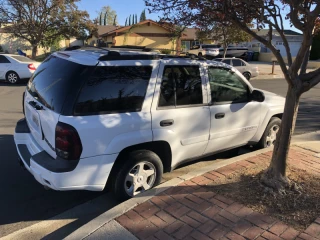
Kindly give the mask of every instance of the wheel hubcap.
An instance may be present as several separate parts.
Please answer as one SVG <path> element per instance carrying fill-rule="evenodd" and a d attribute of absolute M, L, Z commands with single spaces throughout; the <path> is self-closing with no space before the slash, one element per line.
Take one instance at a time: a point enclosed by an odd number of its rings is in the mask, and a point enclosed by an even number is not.
<path fill-rule="evenodd" d="M 266 141 L 267 147 L 271 147 L 270 146 L 274 145 L 275 142 L 277 138 L 277 133 L 279 132 L 279 128 L 281 128 L 277 125 L 274 125 L 269 131 L 268 135 L 266 139 Z"/>
<path fill-rule="evenodd" d="M 156 177 L 156 171 L 155 167 L 152 163 L 148 162 L 143 162 L 136 164 L 128 173 L 124 184 L 125 190 L 128 195 L 132 197 L 149 189 L 153 187 Z"/>
<path fill-rule="evenodd" d="M 8 76 L 8 81 L 11 83 L 16 83 L 17 81 L 17 75 L 13 73 L 10 73 Z"/>

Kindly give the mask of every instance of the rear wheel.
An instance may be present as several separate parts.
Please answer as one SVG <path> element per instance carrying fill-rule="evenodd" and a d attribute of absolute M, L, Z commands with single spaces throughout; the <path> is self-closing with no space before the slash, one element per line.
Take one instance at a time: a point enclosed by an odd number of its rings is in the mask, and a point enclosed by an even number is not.
<path fill-rule="evenodd" d="M 122 201 L 133 197 L 152 188 L 160 183 L 161 179 L 162 179 L 163 167 L 161 159 L 153 152 L 146 150 L 139 150 L 127 154 L 122 157 L 126 157 L 126 161 L 122 164 L 119 172 L 115 173 L 113 184 L 113 190 L 117 198 Z"/>
<path fill-rule="evenodd" d="M 9 83 L 14 84 L 16 84 L 20 79 L 17 73 L 12 71 L 8 72 L 6 75 L 6 79 Z"/>
<path fill-rule="evenodd" d="M 202 57 L 203 56 L 201 52 L 197 54 L 199 55 L 197 56 Z"/>
<path fill-rule="evenodd" d="M 259 148 L 265 148 L 273 146 L 276 140 L 277 139 L 281 124 L 281 119 L 280 119 L 276 117 L 272 117 L 270 121 L 266 128 L 264 133 L 262 137 L 257 146 Z"/>
<path fill-rule="evenodd" d="M 251 76 L 252 75 L 248 72 L 244 72 L 243 75 L 247 80 L 250 80 Z"/>

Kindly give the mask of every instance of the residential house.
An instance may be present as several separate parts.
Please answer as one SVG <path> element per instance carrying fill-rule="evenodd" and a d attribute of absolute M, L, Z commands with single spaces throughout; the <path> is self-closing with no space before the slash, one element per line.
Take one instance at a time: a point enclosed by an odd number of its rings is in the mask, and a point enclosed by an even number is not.
<path fill-rule="evenodd" d="M 120 26 L 110 25 L 98 25 L 96 31 L 88 36 L 87 40 L 87 44 L 91 46 L 99 46 L 104 44 L 108 44 L 105 42 L 104 42 L 101 36 L 118 28 L 120 28 Z M 111 43 L 112 45 L 112 42 Z"/>
<path fill-rule="evenodd" d="M 292 57 L 296 56 L 301 46 L 301 44 L 303 40 L 303 35 L 300 33 L 296 32 L 292 30 L 284 30 L 284 33 L 289 44 L 290 50 Z M 285 48 L 283 44 L 283 41 L 280 35 L 277 31 L 273 30 L 272 35 L 272 43 L 280 52 L 283 57 L 287 57 L 287 54 Z M 271 51 L 264 45 L 254 38 L 251 42 L 243 43 L 246 47 L 253 48 L 253 50 L 258 50 L 261 54 L 267 53 L 271 54 Z M 269 38 L 269 29 L 261 29 L 260 31 L 256 30 L 256 31 L 258 35 L 267 39 Z"/>

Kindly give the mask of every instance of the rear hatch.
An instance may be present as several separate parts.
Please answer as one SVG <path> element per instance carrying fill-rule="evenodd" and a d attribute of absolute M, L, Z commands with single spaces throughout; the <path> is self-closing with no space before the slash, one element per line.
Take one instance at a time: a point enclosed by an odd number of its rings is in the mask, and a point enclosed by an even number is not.
<path fill-rule="evenodd" d="M 55 146 L 55 130 L 60 116 L 66 108 L 65 103 L 68 99 L 73 98 L 75 99 L 84 74 L 87 70 L 88 67 L 54 56 L 50 56 L 39 66 L 29 81 L 25 94 L 24 107 L 26 119 L 32 135 L 38 144 L 48 153 L 53 157 L 56 157 Z M 68 101 L 68 107 L 73 104 Z"/>

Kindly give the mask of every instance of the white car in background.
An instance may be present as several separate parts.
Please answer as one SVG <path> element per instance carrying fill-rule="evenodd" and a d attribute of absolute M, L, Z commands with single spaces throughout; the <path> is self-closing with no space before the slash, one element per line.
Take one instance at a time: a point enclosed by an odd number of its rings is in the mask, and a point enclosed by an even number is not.
<path fill-rule="evenodd" d="M 40 63 L 26 57 L 18 55 L 8 54 L 0 54 L 0 80 L 5 80 L 12 84 L 18 83 L 20 79 L 29 79 L 35 71 L 40 64 Z"/>
<path fill-rule="evenodd" d="M 242 73 L 244 77 L 248 80 L 250 80 L 250 78 L 259 76 L 259 70 L 257 66 L 250 65 L 249 63 L 239 58 L 217 58 L 213 60 L 216 61 L 218 61 L 229 65 L 235 67 L 238 71 Z"/>
<path fill-rule="evenodd" d="M 219 45 L 207 44 L 202 44 L 198 45 L 194 45 L 188 52 L 189 54 L 193 54 L 198 56 L 202 56 L 208 58 L 208 59 L 211 58 L 217 57 L 219 54 L 219 50 L 220 46 Z"/>

